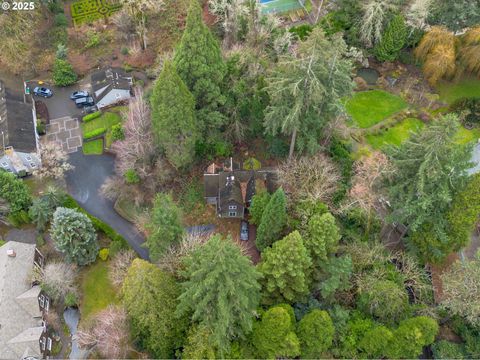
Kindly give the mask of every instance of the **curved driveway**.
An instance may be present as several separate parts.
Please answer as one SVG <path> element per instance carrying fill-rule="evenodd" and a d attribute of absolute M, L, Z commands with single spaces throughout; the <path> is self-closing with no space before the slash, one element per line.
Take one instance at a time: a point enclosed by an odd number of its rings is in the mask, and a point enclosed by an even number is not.
<path fill-rule="evenodd" d="M 80 151 L 69 155 L 69 162 L 76 168 L 66 174 L 66 178 L 68 191 L 86 211 L 110 225 L 115 230 L 124 237 L 136 252 L 144 259 L 149 259 L 148 250 L 141 246 L 145 239 L 132 223 L 127 221 L 117 214 L 113 207 L 113 202 L 105 198 L 99 194 L 99 190 L 107 177 L 114 175 L 114 157 L 108 154 L 100 155 L 92 155 L 86 156 Z"/>

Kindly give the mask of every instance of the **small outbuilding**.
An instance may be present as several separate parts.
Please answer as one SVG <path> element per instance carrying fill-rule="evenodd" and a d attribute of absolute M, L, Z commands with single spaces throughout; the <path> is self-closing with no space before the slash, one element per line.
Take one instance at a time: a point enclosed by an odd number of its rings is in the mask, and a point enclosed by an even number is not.
<path fill-rule="evenodd" d="M 132 96 L 133 77 L 127 75 L 125 71 L 119 68 L 112 68 L 111 67 L 95 72 L 91 75 L 91 84 L 94 97 L 97 107 L 100 109 L 127 102 Z"/>

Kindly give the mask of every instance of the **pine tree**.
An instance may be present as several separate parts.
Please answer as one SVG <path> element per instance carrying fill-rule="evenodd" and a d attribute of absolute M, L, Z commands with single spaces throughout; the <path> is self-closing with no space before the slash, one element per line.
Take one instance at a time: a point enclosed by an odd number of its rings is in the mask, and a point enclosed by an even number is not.
<path fill-rule="evenodd" d="M 176 168 L 183 168 L 191 164 L 194 158 L 195 144 L 198 138 L 198 131 L 195 118 L 195 101 L 192 95 L 176 71 L 174 65 L 170 62 L 166 62 L 162 71 L 155 83 L 151 97 L 152 117 L 152 122 L 155 138 L 162 149 L 164 149 L 168 161 Z"/>
<path fill-rule="evenodd" d="M 332 345 L 335 329 L 332 320 L 327 312 L 322 310 L 314 309 L 300 320 L 297 327 L 297 334 L 300 339 L 302 358 L 307 359 L 314 359 L 325 358 L 325 354 Z"/>
<path fill-rule="evenodd" d="M 308 235 L 304 237 L 304 244 L 309 252 L 315 267 L 319 266 L 326 260 L 328 255 L 336 251 L 336 248 L 341 237 L 337 226 L 335 222 L 335 218 L 329 213 L 320 214 L 316 214 L 309 219 L 308 226 Z"/>
<path fill-rule="evenodd" d="M 76 210 L 67 208 L 60 207 L 54 212 L 51 231 L 51 235 L 57 249 L 64 254 L 65 258 L 68 262 L 74 262 L 79 265 L 86 265 L 95 261 L 98 253 L 99 247 L 97 241 L 97 235 L 90 219 L 84 214 Z"/>
<path fill-rule="evenodd" d="M 249 208 L 250 220 L 251 223 L 257 225 L 257 226 L 261 224 L 261 219 L 265 209 L 267 206 L 271 198 L 271 196 L 267 191 L 263 191 L 263 192 L 255 194 L 252 199 L 251 207 Z"/>
<path fill-rule="evenodd" d="M 230 239 L 222 239 L 220 235 L 215 235 L 204 245 L 195 250 L 185 261 L 186 269 L 184 274 L 187 279 L 182 285 L 183 289 L 177 311 L 178 315 L 187 314 L 192 314 L 192 321 L 198 323 L 209 330 L 211 335 L 209 340 L 211 345 L 218 350 L 221 355 L 229 350 L 230 341 L 234 338 L 243 337 L 251 332 L 253 315 L 259 303 L 260 293 L 260 286 L 258 282 L 260 275 L 250 261 Z"/>
<path fill-rule="evenodd" d="M 404 46 L 406 41 L 407 35 L 407 28 L 404 19 L 402 15 L 397 15 L 390 21 L 381 40 L 375 48 L 375 53 L 378 60 L 383 61 L 394 61 L 398 56 L 400 51 Z"/>
<path fill-rule="evenodd" d="M 173 276 L 160 270 L 157 266 L 140 259 L 135 259 L 129 268 L 122 287 L 123 302 L 131 322 L 132 336 L 138 341 L 140 346 L 150 352 L 153 358 L 174 358 L 174 350 L 183 345 L 183 340 L 188 321 L 185 317 L 175 318 L 175 310 L 178 302 L 177 298 L 180 293 L 180 289 Z"/>
<path fill-rule="evenodd" d="M 257 230 L 256 239 L 256 246 L 261 251 L 268 247 L 277 240 L 278 240 L 286 223 L 287 216 L 286 215 L 286 198 L 284 192 L 280 187 L 271 197 L 262 215 L 260 224 Z"/>
<path fill-rule="evenodd" d="M 267 248 L 262 255 L 262 262 L 257 266 L 263 275 L 262 281 L 264 298 L 265 303 L 272 303 L 284 301 L 291 303 L 302 300 L 309 293 L 310 273 L 312 262 L 307 250 L 303 244 L 302 237 L 298 231 L 294 231 L 282 239 L 274 243 L 272 248 Z"/>
<path fill-rule="evenodd" d="M 150 258 L 155 261 L 159 259 L 164 252 L 172 245 L 178 243 L 181 239 L 184 232 L 181 220 L 181 212 L 177 205 L 173 201 L 171 195 L 159 193 L 156 196 L 154 200 L 150 218 L 150 222 L 146 225 L 149 235 L 145 243 L 145 247 L 148 247 Z"/>
<path fill-rule="evenodd" d="M 290 306 L 286 305 L 272 307 L 263 314 L 261 321 L 254 325 L 253 342 L 258 352 L 260 358 L 294 358 L 300 355 L 300 345 L 299 340 L 295 332 L 295 319 L 289 314 L 293 311 Z"/>
<path fill-rule="evenodd" d="M 175 52 L 174 60 L 178 73 L 192 93 L 196 100 L 196 106 L 200 113 L 199 119 L 205 122 L 205 134 L 217 130 L 224 120 L 218 113 L 218 107 L 225 102 L 221 89 L 222 82 L 226 72 L 226 66 L 223 60 L 219 44 L 207 26 L 203 23 L 202 16 L 202 10 L 198 0 L 190 0 L 191 2 L 187 17 L 185 29 L 180 42 Z"/>

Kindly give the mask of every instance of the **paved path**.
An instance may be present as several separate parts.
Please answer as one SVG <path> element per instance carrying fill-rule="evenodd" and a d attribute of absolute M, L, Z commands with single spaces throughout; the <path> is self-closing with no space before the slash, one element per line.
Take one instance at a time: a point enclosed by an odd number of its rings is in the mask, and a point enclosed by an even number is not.
<path fill-rule="evenodd" d="M 114 209 L 113 202 L 105 198 L 99 194 L 99 190 L 106 179 L 114 174 L 114 157 L 108 154 L 100 155 L 85 155 L 81 151 L 70 154 L 70 163 L 75 166 L 74 170 L 68 172 L 66 178 L 68 191 L 86 211 L 104 221 L 125 238 L 135 251 L 144 259 L 149 259 L 148 250 L 141 246 L 145 240 L 142 234 L 137 230 L 135 226 L 120 216 Z"/>
<path fill-rule="evenodd" d="M 70 154 L 77 151 L 82 145 L 82 136 L 81 131 L 78 120 L 68 116 L 64 117 L 50 120 L 50 124 L 46 126 L 46 141 L 55 141 L 59 143 L 62 147 L 64 151 Z"/>

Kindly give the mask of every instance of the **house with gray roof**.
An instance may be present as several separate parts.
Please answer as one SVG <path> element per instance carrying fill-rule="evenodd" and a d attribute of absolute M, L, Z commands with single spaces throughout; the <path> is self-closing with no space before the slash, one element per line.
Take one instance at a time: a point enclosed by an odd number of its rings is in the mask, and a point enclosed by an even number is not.
<path fill-rule="evenodd" d="M 94 97 L 97 107 L 100 109 L 119 104 L 128 101 L 132 96 L 133 77 L 127 75 L 125 71 L 119 68 L 112 68 L 111 67 L 95 72 L 91 76 L 91 84 Z"/>
<path fill-rule="evenodd" d="M 275 172 L 271 170 L 246 170 L 241 168 L 240 164 L 236 163 L 231 158 L 222 165 L 211 164 L 204 173 L 204 181 L 205 199 L 208 204 L 215 205 L 217 216 L 224 218 L 234 218 L 243 219 L 251 203 L 252 199 L 259 187 L 265 188 L 272 193 L 275 187 L 274 182 Z"/>
<path fill-rule="evenodd" d="M 23 100 L 8 93 L 3 83 L 0 80 L 0 169 L 16 174 L 18 176 L 25 176 L 30 174 L 37 168 L 41 166 L 39 153 L 38 136 L 36 130 L 36 113 L 35 108 L 31 99 L 27 98 Z"/>
<path fill-rule="evenodd" d="M 41 359 L 49 355 L 54 341 L 49 334 L 45 316 L 50 307 L 50 299 L 43 293 L 38 284 L 33 283 L 30 279 L 33 267 L 43 267 L 43 257 L 34 244 L 23 243 L 14 241 L 9 241 L 0 247 L 0 359 L 30 359 L 34 358 Z"/>

